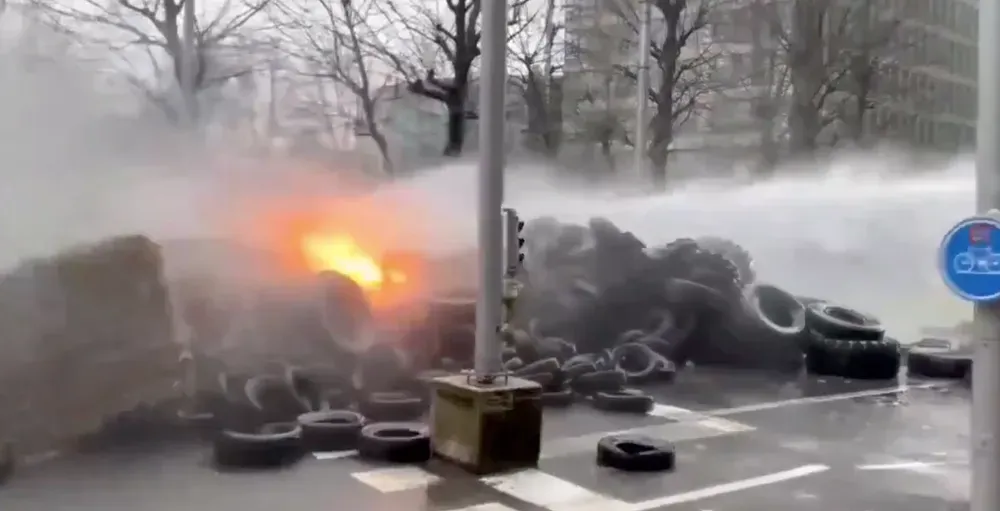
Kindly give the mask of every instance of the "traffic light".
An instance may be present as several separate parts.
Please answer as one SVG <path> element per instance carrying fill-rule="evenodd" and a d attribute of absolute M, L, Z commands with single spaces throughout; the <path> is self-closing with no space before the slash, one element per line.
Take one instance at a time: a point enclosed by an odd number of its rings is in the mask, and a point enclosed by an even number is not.
<path fill-rule="evenodd" d="M 522 233 L 525 226 L 524 222 L 520 220 L 515 210 L 510 208 L 503 209 L 505 229 L 505 252 L 504 267 L 507 273 L 512 274 L 517 273 L 524 261 L 525 257 L 523 251 L 525 243 Z"/>

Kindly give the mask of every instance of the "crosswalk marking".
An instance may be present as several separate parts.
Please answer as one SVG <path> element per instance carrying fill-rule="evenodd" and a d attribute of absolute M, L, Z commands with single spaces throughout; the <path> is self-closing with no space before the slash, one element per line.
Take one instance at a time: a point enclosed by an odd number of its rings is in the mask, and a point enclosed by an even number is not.
<path fill-rule="evenodd" d="M 517 499 L 552 511 L 574 511 L 581 510 L 612 511 L 623 508 L 626 503 L 617 499 L 603 495 L 539 470 L 530 469 L 512 473 L 481 478 L 481 482 L 494 489 Z"/>
<path fill-rule="evenodd" d="M 415 466 L 405 466 L 372 470 L 363 472 L 351 473 L 353 478 L 382 493 L 390 493 L 425 488 L 441 481 L 440 477 Z"/>

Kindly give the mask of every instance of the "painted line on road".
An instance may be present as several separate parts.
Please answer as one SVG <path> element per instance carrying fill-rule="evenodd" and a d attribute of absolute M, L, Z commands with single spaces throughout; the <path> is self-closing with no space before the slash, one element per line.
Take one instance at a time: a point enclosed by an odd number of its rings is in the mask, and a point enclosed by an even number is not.
<path fill-rule="evenodd" d="M 489 502 L 491 503 L 479 504 L 456 509 L 449 511 L 517 511 L 515 509 L 497 502 Z"/>
<path fill-rule="evenodd" d="M 614 511 L 627 508 L 628 503 L 587 489 L 581 486 L 536 469 L 529 469 L 506 474 L 481 478 L 480 482 L 498 491 L 521 501 L 552 511 L 582 511 L 586 510 L 601 511 Z"/>
<path fill-rule="evenodd" d="M 352 457 L 358 454 L 358 450 L 348 450 L 344 451 L 316 452 L 312 453 L 313 457 L 318 460 L 331 460 L 342 459 Z"/>
<path fill-rule="evenodd" d="M 796 398 L 778 401 L 766 402 L 730 408 L 723 408 L 700 412 L 702 414 L 713 417 L 720 417 L 744 413 L 770 410 L 792 406 L 819 404 L 868 397 L 873 397 L 904 392 L 909 390 L 922 389 L 942 388 L 955 385 L 947 381 L 914 385 L 903 385 L 886 388 L 820 396 Z"/>
<path fill-rule="evenodd" d="M 670 419 L 679 422 L 693 422 L 709 429 L 717 430 L 722 433 L 732 434 L 756 430 L 753 426 L 725 419 L 714 417 L 710 415 L 692 410 L 670 405 L 660 404 L 655 404 L 653 408 L 647 415 Z"/>
<path fill-rule="evenodd" d="M 357 472 L 350 474 L 354 479 L 382 493 L 390 493 L 427 488 L 442 481 L 442 478 L 418 467 L 407 466 L 379 469 L 362 472 Z"/>
<path fill-rule="evenodd" d="M 897 470 L 917 473 L 934 474 L 940 472 L 937 468 L 951 466 L 967 466 L 967 463 L 948 461 L 927 462 L 915 461 L 901 461 L 901 462 L 877 464 L 856 465 L 855 469 L 863 471 L 892 471 Z"/>
<path fill-rule="evenodd" d="M 620 511 L 650 511 L 665 507 L 692 502 L 714 497 L 793 480 L 828 471 L 831 467 L 820 464 L 813 464 L 803 466 L 793 469 L 707 487 L 701 489 L 644 501 L 632 503 Z"/>
<path fill-rule="evenodd" d="M 700 489 L 637 502 L 628 502 L 592 491 L 570 482 L 538 470 L 532 469 L 496 476 L 485 477 L 479 480 L 493 489 L 516 499 L 550 511 L 651 511 L 665 507 L 692 502 L 793 480 L 829 471 L 829 465 L 811 464 L 783 471 L 706 487 Z"/>

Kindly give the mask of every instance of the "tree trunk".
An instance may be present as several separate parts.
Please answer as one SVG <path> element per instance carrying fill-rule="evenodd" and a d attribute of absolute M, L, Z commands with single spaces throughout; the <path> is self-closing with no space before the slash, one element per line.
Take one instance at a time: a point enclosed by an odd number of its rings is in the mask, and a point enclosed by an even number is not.
<path fill-rule="evenodd" d="M 651 142 L 648 153 L 650 159 L 652 184 L 655 188 L 662 189 L 666 187 L 667 179 L 669 148 L 673 134 L 673 108 L 671 102 L 661 103 L 651 122 Z"/>
<path fill-rule="evenodd" d="M 797 88 L 792 92 L 792 103 L 789 115 L 790 145 L 790 151 L 793 155 L 802 156 L 812 156 L 818 148 L 818 138 L 822 127 L 819 110 L 813 103 L 808 95 L 799 90 L 814 90 Z"/>
<path fill-rule="evenodd" d="M 443 155 L 447 157 L 457 157 L 461 155 L 463 150 L 465 138 L 465 126 L 466 116 L 464 106 L 450 101 L 447 105 L 448 110 L 447 127 L 447 139 Z"/>

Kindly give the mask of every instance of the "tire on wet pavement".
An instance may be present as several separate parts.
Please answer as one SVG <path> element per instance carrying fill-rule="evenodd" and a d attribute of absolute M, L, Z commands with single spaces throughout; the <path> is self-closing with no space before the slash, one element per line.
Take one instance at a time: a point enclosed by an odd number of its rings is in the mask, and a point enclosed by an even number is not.
<path fill-rule="evenodd" d="M 622 388 L 626 382 L 626 376 L 623 372 L 615 370 L 603 370 L 582 375 L 570 381 L 570 385 L 574 392 L 582 395 L 591 396 L 599 392 L 613 392 Z"/>
<path fill-rule="evenodd" d="M 897 377 L 902 364 L 902 355 L 898 341 L 887 337 L 879 340 L 832 339 L 819 335 L 813 335 L 806 345 L 806 369 L 808 373 L 817 375 L 836 376 L 852 379 L 875 380 L 891 380 Z"/>
<path fill-rule="evenodd" d="M 401 391 L 392 391 L 388 392 L 372 392 L 362 397 L 358 402 L 358 412 L 371 422 L 402 421 L 409 421 L 421 417 L 427 409 L 426 401 L 414 393 Z"/>
<path fill-rule="evenodd" d="M 307 450 L 313 452 L 325 452 L 356 449 L 359 435 L 366 420 L 361 414 L 347 410 L 332 410 L 327 411 L 312 412 L 300 415 L 297 421 L 302 430 L 301 438 L 303 447 Z"/>
<path fill-rule="evenodd" d="M 645 414 L 652 410 L 655 404 L 653 397 L 637 389 L 621 389 L 616 391 L 595 393 L 592 399 L 592 405 L 597 409 L 605 411 L 641 414 Z"/>
<path fill-rule="evenodd" d="M 309 411 L 293 390 L 284 377 L 268 375 L 251 377 L 246 383 L 245 390 L 247 400 L 260 411 L 265 421 L 272 422 L 293 421 L 299 414 Z"/>
<path fill-rule="evenodd" d="M 611 359 L 614 369 L 625 374 L 626 383 L 646 383 L 654 380 L 659 376 L 658 370 L 666 365 L 667 361 L 664 357 L 656 353 L 648 345 L 637 343 L 628 343 L 617 346 L 612 352 Z"/>
<path fill-rule="evenodd" d="M 973 364 L 973 356 L 971 349 L 959 346 L 957 342 L 941 339 L 923 339 L 908 347 L 907 360 L 908 374 L 927 378 L 950 379 L 961 380 L 970 372 Z"/>
<path fill-rule="evenodd" d="M 765 284 L 755 284 L 747 289 L 745 296 L 745 302 L 751 319 L 765 328 L 770 335 L 785 337 L 791 340 L 798 340 L 803 334 L 807 327 L 806 308 L 795 296 L 776 286 Z"/>
<path fill-rule="evenodd" d="M 571 388 L 567 387 L 559 389 L 547 390 L 542 393 L 540 397 L 540 401 L 543 407 L 562 408 L 567 407 L 573 404 L 575 400 L 575 396 Z"/>
<path fill-rule="evenodd" d="M 223 430 L 217 435 L 213 444 L 213 460 L 219 468 L 268 468 L 284 466 L 299 460 L 304 452 L 301 443 L 301 429 L 297 423 L 283 422 L 265 424 L 256 431 L 251 433 Z"/>
<path fill-rule="evenodd" d="M 828 302 L 817 302 L 807 306 L 806 311 L 808 328 L 824 337 L 832 339 L 870 340 L 879 340 L 883 338 L 885 330 L 880 321 L 872 316 L 851 308 Z"/>
<path fill-rule="evenodd" d="M 669 442 L 641 435 L 609 435 L 600 439 L 597 446 L 597 465 L 629 472 L 649 472 L 672 471 L 675 467 L 676 457 L 674 445 Z"/>
<path fill-rule="evenodd" d="M 422 463 L 427 461 L 431 458 L 432 452 L 430 435 L 426 426 L 420 423 L 406 422 L 385 422 L 371 424 L 362 428 L 358 443 L 358 450 L 361 457 L 366 459 L 396 463 Z"/>

